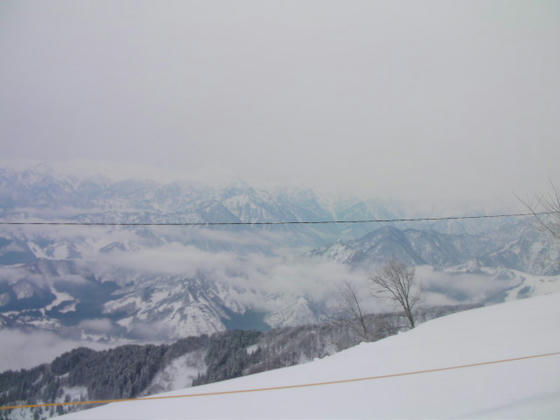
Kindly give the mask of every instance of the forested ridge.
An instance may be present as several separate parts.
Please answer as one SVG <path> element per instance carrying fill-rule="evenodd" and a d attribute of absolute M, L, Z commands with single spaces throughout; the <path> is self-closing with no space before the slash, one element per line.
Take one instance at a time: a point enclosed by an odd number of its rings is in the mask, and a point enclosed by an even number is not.
<path fill-rule="evenodd" d="M 151 345 L 126 345 L 107 350 L 97 351 L 82 347 L 63 354 L 49 364 L 43 364 L 34 368 L 0 373 L 0 406 L 12 405 L 89 400 L 132 398 L 150 393 L 171 390 L 166 382 L 156 384 L 167 367 L 178 369 L 177 375 L 181 375 L 181 368 L 199 369 L 191 385 L 199 385 L 282 367 L 291 366 L 335 353 L 364 341 L 356 325 L 357 320 L 334 320 L 320 324 L 274 329 L 266 332 L 235 330 L 181 339 L 172 344 Z M 365 316 L 371 332 L 370 341 L 381 339 L 407 326 L 403 314 L 390 313 Z M 27 418 L 40 419 L 89 407 L 81 405 L 38 408 L 0 411 L 0 419 L 12 419 L 23 414 Z M 450 306 L 429 309 L 419 312 L 419 320 L 430 319 L 473 306 Z M 203 362 L 198 365 L 181 358 L 195 354 L 203 354 Z"/>

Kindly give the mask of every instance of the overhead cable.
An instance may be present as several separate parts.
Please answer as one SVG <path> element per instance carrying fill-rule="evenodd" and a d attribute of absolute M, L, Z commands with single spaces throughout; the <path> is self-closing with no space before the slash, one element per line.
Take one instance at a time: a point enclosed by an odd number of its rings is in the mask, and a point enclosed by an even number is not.
<path fill-rule="evenodd" d="M 263 221 L 250 222 L 236 221 L 200 222 L 93 222 L 71 221 L 0 221 L 0 225 L 27 225 L 34 226 L 38 225 L 57 226 L 135 226 L 139 227 L 158 226 L 175 226 L 196 227 L 219 226 L 251 226 L 274 225 L 291 225 L 314 224 L 348 224 L 371 223 L 391 223 L 414 222 L 448 221 L 459 220 L 481 219 L 502 218 L 508 218 L 534 216 L 557 214 L 557 212 L 550 211 L 548 212 L 526 213 L 515 213 L 484 215 L 432 217 L 404 218 L 357 219 L 349 220 L 319 220 L 315 221 L 309 220 Z"/>

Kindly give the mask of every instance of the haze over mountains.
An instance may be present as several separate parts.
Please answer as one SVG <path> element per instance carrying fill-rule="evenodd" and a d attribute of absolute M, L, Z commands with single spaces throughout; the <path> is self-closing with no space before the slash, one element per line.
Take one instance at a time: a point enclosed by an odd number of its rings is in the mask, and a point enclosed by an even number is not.
<path fill-rule="evenodd" d="M 418 276 L 426 288 L 424 305 L 495 302 L 506 299 L 512 289 L 524 290 L 520 296 L 529 296 L 540 291 L 539 275 L 557 284 L 559 248 L 532 227 L 530 220 L 492 220 L 388 225 L 367 224 L 291 225 L 212 228 L 159 227 L 155 228 L 93 227 L 4 226 L 0 236 L 0 319 L 3 327 L 52 331 L 69 338 L 111 342 L 118 340 L 168 340 L 236 328 L 265 330 L 269 328 L 312 323 L 336 317 L 340 310 L 338 291 L 343 281 L 353 281 L 363 292 L 364 305 L 374 313 L 392 309 L 387 303 L 372 298 L 368 291 L 368 275 L 379 264 L 394 256 L 418 268 Z M 163 184 L 141 180 L 111 181 L 104 177 L 62 176 L 45 166 L 26 170 L 0 169 L 0 219 L 4 221 L 147 222 L 241 222 L 325 220 L 354 220 L 396 217 L 413 213 L 379 200 L 329 200 L 309 190 L 280 189 L 265 191 L 240 183 L 218 188 L 182 183 Z"/>
<path fill-rule="evenodd" d="M 0 1 L 0 136 L 3 140 L 0 175 L 0 406 L 104 397 L 131 397 L 311 361 L 294 375 L 277 370 L 274 381 L 242 378 L 247 386 L 300 383 L 299 379 L 329 380 L 348 375 L 378 375 L 407 368 L 425 369 L 441 362 L 458 363 L 511 356 L 509 351 L 556 351 L 557 298 L 531 303 L 532 297 L 560 291 L 560 241 L 553 242 L 527 217 L 380 223 L 381 220 L 524 212 L 523 202 L 546 196 L 560 181 L 560 3 L 547 0 L 394 2 L 390 1 L 192 1 L 28 2 Z M 503 406 L 545 405 L 558 411 L 557 369 L 550 358 L 545 364 L 529 363 L 527 369 L 499 369 L 500 374 L 467 380 L 468 372 L 443 372 L 424 383 L 411 377 L 379 385 L 349 384 L 341 405 L 335 392 L 311 392 L 301 399 L 288 390 L 254 404 L 246 393 L 238 407 L 204 398 L 213 407 L 176 405 L 169 413 L 156 404 L 139 413 L 124 405 L 122 411 L 92 412 L 91 417 L 247 417 L 247 409 L 262 417 L 368 417 L 380 397 L 378 417 L 449 417 L 503 414 Z M 444 320 L 409 333 L 398 305 L 372 291 L 372 275 L 390 258 L 398 258 L 413 268 L 421 298 L 415 309 L 418 323 L 445 313 L 486 305 L 477 315 Z M 43 410 L 0 410 L 0 419 L 44 418 L 65 410 L 49 407 Z M 312 360 L 386 335 L 395 335 L 379 347 L 363 346 L 317 365 Z M 353 223 L 282 224 L 278 222 L 348 221 Z M 344 292 L 356 292 L 350 309 Z M 351 310 L 358 304 L 367 322 Z M 511 301 L 510 310 L 494 304 Z M 63 225 L 30 222 L 70 222 Z"/>

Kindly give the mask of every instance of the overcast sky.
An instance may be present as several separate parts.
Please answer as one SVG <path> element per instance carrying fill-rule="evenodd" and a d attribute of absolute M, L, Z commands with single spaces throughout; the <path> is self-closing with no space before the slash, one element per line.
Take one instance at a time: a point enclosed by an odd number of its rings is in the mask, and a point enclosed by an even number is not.
<path fill-rule="evenodd" d="M 216 181 L 235 176 L 251 183 L 316 185 L 336 191 L 359 192 L 370 196 L 423 197 L 431 201 L 465 199 L 482 203 L 493 195 L 512 198 L 512 192 L 527 194 L 544 187 L 547 178 L 560 183 L 560 2 L 556 1 L 307 1 L 89 1 L 17 1 L 0 2 L 0 135 L 3 159 L 30 159 L 57 162 L 80 159 L 129 164 Z"/>

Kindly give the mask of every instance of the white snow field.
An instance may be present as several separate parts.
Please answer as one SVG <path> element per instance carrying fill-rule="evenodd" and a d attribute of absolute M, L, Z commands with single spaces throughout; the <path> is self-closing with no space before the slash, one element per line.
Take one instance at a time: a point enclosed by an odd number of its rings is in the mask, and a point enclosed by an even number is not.
<path fill-rule="evenodd" d="M 228 418 L 506 418 L 560 418 L 560 354 L 505 363 L 364 381 L 299 388 L 183 398 L 114 403 L 64 416 L 65 419 L 143 419 Z M 414 330 L 373 343 L 363 344 L 326 358 L 305 364 L 207 385 L 179 390 L 161 395 L 195 394 L 309 383 L 383 375 L 505 359 L 560 351 L 560 294 L 556 293 L 458 313 L 421 324 Z"/>

